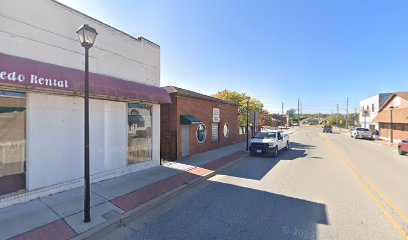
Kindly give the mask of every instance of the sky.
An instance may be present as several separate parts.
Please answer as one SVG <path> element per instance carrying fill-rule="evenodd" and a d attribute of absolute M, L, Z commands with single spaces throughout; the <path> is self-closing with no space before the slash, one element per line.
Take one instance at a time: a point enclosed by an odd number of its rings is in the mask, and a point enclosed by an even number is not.
<path fill-rule="evenodd" d="M 345 113 L 347 98 L 349 98 L 349 112 L 358 111 L 359 101 L 381 92 L 391 92 L 408 91 L 408 1 L 342 0 L 216 0 L 58 0 L 65 4 L 136 37 L 142 36 L 160 45 L 161 49 L 161 86 L 172 85 L 209 95 L 225 89 L 246 93 L 262 101 L 267 109 L 274 113 L 281 112 L 282 101 L 285 110 L 296 107 L 299 98 L 302 106 L 302 113 L 335 113 L 338 103 L 340 113 Z"/>

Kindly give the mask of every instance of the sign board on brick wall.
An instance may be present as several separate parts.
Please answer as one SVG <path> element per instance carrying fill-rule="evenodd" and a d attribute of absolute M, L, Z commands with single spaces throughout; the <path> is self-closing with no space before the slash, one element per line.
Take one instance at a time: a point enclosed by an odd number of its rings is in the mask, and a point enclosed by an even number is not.
<path fill-rule="evenodd" d="M 217 108 L 213 108 L 213 122 L 217 122 L 216 123 L 220 122 L 220 110 Z"/>
<path fill-rule="evenodd" d="M 217 142 L 219 138 L 218 133 L 219 135 L 219 123 L 212 123 L 212 142 Z"/>

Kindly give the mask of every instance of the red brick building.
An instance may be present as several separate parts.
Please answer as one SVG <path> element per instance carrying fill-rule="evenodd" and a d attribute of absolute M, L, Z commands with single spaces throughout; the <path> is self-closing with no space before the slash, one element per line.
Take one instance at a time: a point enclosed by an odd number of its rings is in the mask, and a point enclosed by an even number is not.
<path fill-rule="evenodd" d="M 276 114 L 272 114 L 271 116 L 273 120 L 273 126 L 276 127 L 281 126 L 285 126 L 287 123 L 287 119 L 284 115 Z"/>
<path fill-rule="evenodd" d="M 392 114 L 393 130 L 393 139 L 397 142 L 401 140 L 408 139 L 408 92 L 401 92 L 392 94 L 380 108 L 378 114 L 374 120 L 374 121 L 379 123 L 379 129 L 380 138 L 387 140 L 391 139 L 390 138 L 391 128 L 391 105 L 393 108 Z"/>
<path fill-rule="evenodd" d="M 175 160 L 179 160 L 186 156 L 206 151 L 239 142 L 246 138 L 245 134 L 240 133 L 238 126 L 238 105 L 212 97 L 177 87 L 170 86 L 165 88 L 171 97 L 171 104 L 161 104 L 161 157 L 166 159 Z"/>

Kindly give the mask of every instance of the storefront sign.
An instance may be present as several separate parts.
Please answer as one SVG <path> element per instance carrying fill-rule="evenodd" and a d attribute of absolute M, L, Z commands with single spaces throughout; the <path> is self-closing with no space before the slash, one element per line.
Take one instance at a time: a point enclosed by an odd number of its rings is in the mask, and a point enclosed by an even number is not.
<path fill-rule="evenodd" d="M 219 137 L 218 134 L 219 136 L 219 123 L 212 123 L 212 142 L 214 142 L 218 141 Z"/>
<path fill-rule="evenodd" d="M 220 110 L 217 108 L 213 108 L 213 122 L 218 122 L 216 123 L 220 122 Z"/>
<path fill-rule="evenodd" d="M 15 88 L 22 91 L 29 91 L 33 89 L 37 91 L 56 92 L 61 93 L 66 92 L 70 94 L 82 94 L 84 91 L 84 72 L 79 70 L 33 60 L 0 53 L 0 86 L 6 86 Z M 152 102 L 167 103 L 171 102 L 170 97 L 166 90 L 161 88 L 121 79 L 94 73 L 90 73 L 89 78 L 89 84 L 90 96 L 96 96 L 104 98 L 112 97 L 116 99 L 129 100 L 140 100 Z"/>
<path fill-rule="evenodd" d="M 59 88 L 64 89 L 68 89 L 68 81 L 66 80 L 60 80 L 43 77 L 39 76 L 35 74 L 31 74 L 27 75 L 23 73 L 13 72 L 8 72 L 1 69 L 0 70 L 0 83 L 5 83 L 18 82 L 22 83 L 26 81 L 29 81 L 31 85 L 43 86 L 47 86 Z"/>

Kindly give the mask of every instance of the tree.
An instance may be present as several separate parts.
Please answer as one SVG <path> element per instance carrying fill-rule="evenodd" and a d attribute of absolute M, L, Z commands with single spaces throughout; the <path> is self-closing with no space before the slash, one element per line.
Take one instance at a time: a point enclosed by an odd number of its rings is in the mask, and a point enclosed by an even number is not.
<path fill-rule="evenodd" d="M 287 114 L 288 118 L 293 119 L 295 117 L 296 111 L 295 109 L 290 109 L 286 111 L 286 116 Z"/>
<path fill-rule="evenodd" d="M 241 126 L 245 126 L 246 124 L 247 109 L 246 102 L 246 98 L 250 96 L 245 93 L 239 93 L 235 91 L 231 91 L 226 89 L 222 91 L 214 94 L 212 96 L 216 98 L 238 104 L 239 121 L 239 125 Z M 263 103 L 259 100 L 255 98 L 250 98 L 249 107 L 249 123 L 252 124 L 252 112 L 262 112 L 262 111 L 264 107 Z"/>
<path fill-rule="evenodd" d="M 273 124 L 273 120 L 271 115 L 267 110 L 263 110 L 260 114 L 259 119 L 257 123 L 258 126 L 272 126 Z"/>

